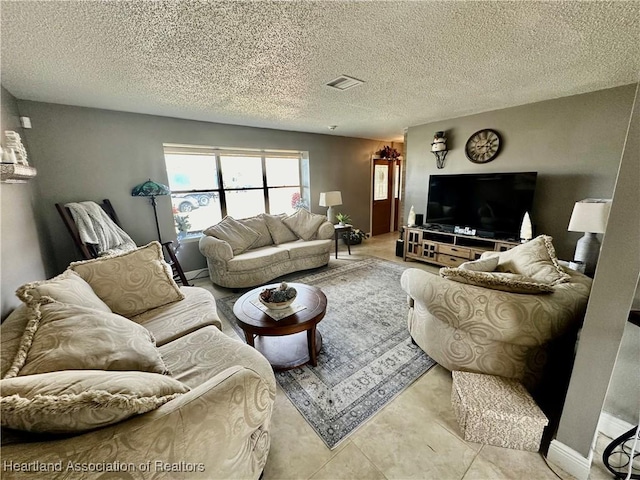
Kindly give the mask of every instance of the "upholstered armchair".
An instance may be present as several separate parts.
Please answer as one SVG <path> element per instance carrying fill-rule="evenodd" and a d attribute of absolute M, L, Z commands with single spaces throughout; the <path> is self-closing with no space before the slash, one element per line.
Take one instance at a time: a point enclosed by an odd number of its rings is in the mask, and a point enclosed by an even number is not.
<path fill-rule="evenodd" d="M 414 342 L 438 363 L 450 370 L 460 370 L 501 376 L 516 379 L 532 390 L 538 385 L 553 349 L 561 348 L 572 357 L 573 343 L 562 341 L 575 336 L 584 315 L 591 286 L 591 279 L 577 272 L 561 267 L 556 263 L 554 267 L 563 280 L 545 283 L 545 291 L 538 294 L 518 293 L 464 283 L 416 269 L 408 269 L 402 275 L 400 284 L 409 297 L 408 327 Z M 503 267 L 496 276 L 508 271 L 504 266 L 513 259 L 508 252 L 500 253 L 500 263 Z M 449 274 L 458 269 L 442 269 L 440 273 Z"/>

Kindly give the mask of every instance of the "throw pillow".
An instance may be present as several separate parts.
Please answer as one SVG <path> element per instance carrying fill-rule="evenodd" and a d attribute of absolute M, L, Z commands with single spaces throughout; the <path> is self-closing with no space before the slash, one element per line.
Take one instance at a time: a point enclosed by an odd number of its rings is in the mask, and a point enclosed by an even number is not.
<path fill-rule="evenodd" d="M 257 216 L 239 220 L 237 221 L 260 234 L 259 237 L 251 247 L 252 248 L 257 248 L 272 245 L 273 241 L 265 220 L 262 214 Z"/>
<path fill-rule="evenodd" d="M 32 317 L 27 325 L 12 366 L 4 378 L 65 370 L 132 370 L 159 373 L 169 373 L 155 344 L 155 340 L 149 331 L 142 326 L 116 314 L 74 305 L 52 302 L 45 304 L 32 304 L 31 309 Z"/>
<path fill-rule="evenodd" d="M 95 309 L 110 313 L 111 309 L 96 295 L 89 284 L 85 281 L 75 272 L 71 270 L 66 270 L 65 272 L 49 280 L 28 283 L 22 286 L 16 291 L 16 295 L 24 302 L 28 304 L 33 302 L 40 303 L 45 303 L 49 301 L 56 301 Z"/>
<path fill-rule="evenodd" d="M 326 217 L 321 215 L 313 214 L 306 210 L 307 209 L 299 209 L 293 214 L 283 219 L 283 223 L 300 238 L 307 241 L 312 239 L 315 236 L 320 225 L 326 221 Z"/>
<path fill-rule="evenodd" d="M 227 215 L 221 222 L 204 230 L 204 234 L 214 237 L 227 242 L 231 247 L 234 255 L 238 255 L 250 248 L 260 237 L 260 233 L 232 218 Z"/>
<path fill-rule="evenodd" d="M 285 214 L 275 215 L 263 214 L 266 223 L 274 243 L 277 245 L 294 241 L 298 239 L 295 233 L 291 231 L 283 221 Z"/>
<path fill-rule="evenodd" d="M 440 269 L 440 276 L 461 283 L 497 290 L 513 293 L 532 294 L 551 293 L 555 290 L 551 285 L 544 283 L 538 282 L 534 279 L 522 275 L 505 273 L 473 271 L 458 268 L 446 267 Z"/>
<path fill-rule="evenodd" d="M 503 252 L 499 253 L 499 263 L 497 269 L 499 271 L 524 275 L 541 282 L 553 285 L 569 281 L 570 276 L 566 274 L 558 262 L 552 242 L 552 236 L 541 235 L 530 241 Z"/>
<path fill-rule="evenodd" d="M 145 246 L 120 255 L 104 257 L 86 261 L 72 263 L 69 268 L 76 272 L 90 285 L 93 290 L 111 309 L 115 313 L 129 318 L 151 309 L 184 299 L 184 295 L 173 279 L 170 268 L 163 258 L 161 246 L 158 242 L 152 242 Z"/>
<path fill-rule="evenodd" d="M 127 371 L 123 372 L 114 372 L 83 370 L 68 370 L 13 378 L 0 381 L 2 396 L 0 403 L 1 423 L 3 427 L 33 432 L 62 433 L 69 433 L 86 431 L 116 423 L 137 414 L 148 412 L 189 391 L 189 387 L 172 378 L 152 373 Z"/>
<path fill-rule="evenodd" d="M 499 261 L 499 257 L 488 257 L 490 258 L 485 258 L 467 262 L 460 264 L 458 268 L 465 270 L 473 271 L 488 272 L 493 272 L 496 268 Z"/>

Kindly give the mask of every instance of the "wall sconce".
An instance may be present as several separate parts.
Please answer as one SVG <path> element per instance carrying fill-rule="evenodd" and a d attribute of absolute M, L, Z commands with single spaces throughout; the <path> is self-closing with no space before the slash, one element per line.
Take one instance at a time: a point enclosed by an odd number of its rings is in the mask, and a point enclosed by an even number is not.
<path fill-rule="evenodd" d="M 446 156 L 448 152 L 446 142 L 445 132 L 441 131 L 434 134 L 434 140 L 431 144 L 431 150 L 436 158 L 437 168 L 440 169 L 444 168 Z"/>

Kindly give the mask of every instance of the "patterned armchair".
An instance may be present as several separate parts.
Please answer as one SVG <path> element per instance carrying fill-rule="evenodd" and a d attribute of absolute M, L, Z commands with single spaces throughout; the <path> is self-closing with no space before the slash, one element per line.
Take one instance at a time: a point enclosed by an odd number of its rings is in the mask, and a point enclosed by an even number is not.
<path fill-rule="evenodd" d="M 537 386 L 542 378 L 550 355 L 555 355 L 559 350 L 573 358 L 573 346 L 562 341 L 574 338 L 584 315 L 591 286 L 591 279 L 569 269 L 563 269 L 569 278 L 552 286 L 554 292 L 536 295 L 503 291 L 462 283 L 414 269 L 408 269 L 402 275 L 401 284 L 409 298 L 408 328 L 415 343 L 437 362 L 449 370 L 460 370 L 495 375 L 519 380 L 530 390 Z"/>

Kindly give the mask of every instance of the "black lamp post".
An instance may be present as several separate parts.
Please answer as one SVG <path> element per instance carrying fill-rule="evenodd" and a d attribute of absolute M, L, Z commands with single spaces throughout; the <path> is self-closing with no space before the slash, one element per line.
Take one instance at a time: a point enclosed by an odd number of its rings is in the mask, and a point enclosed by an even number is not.
<path fill-rule="evenodd" d="M 159 243 L 162 243 L 157 213 L 156 203 L 156 196 L 162 196 L 169 195 L 170 191 L 169 187 L 163 184 L 157 183 L 149 179 L 149 180 L 134 187 L 131 194 L 133 196 L 150 197 L 150 202 L 153 208 Z"/>

